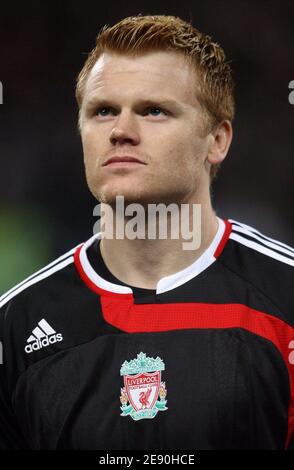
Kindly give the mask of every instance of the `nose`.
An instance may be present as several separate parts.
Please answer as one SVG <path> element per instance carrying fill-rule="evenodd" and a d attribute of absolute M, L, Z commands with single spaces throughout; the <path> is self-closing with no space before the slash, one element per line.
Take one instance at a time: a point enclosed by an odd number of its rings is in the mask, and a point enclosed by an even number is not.
<path fill-rule="evenodd" d="M 130 113 L 126 112 L 125 113 L 121 112 L 117 119 L 115 123 L 115 127 L 112 128 L 110 135 L 110 141 L 112 145 L 121 144 L 125 144 L 125 143 L 133 145 L 138 145 L 140 140 L 136 122 L 134 117 Z"/>

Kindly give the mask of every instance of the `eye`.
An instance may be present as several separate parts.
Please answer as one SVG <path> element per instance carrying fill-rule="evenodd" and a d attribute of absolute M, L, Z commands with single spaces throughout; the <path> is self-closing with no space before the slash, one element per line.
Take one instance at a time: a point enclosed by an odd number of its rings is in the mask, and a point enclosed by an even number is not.
<path fill-rule="evenodd" d="M 156 106 L 147 108 L 146 113 L 147 114 L 151 114 L 153 116 L 160 116 L 161 114 L 165 114 L 165 115 L 167 114 L 162 108 L 158 107 L 154 107 Z"/>
<path fill-rule="evenodd" d="M 114 110 L 112 108 L 108 107 L 101 107 L 96 109 L 94 114 L 96 115 L 94 116 L 108 117 L 110 113 L 114 114 Z"/>

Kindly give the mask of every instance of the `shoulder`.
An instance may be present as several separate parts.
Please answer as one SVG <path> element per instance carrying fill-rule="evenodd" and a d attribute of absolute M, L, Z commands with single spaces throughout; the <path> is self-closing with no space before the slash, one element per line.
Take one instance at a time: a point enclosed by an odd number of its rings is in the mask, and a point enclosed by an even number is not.
<path fill-rule="evenodd" d="M 74 291 L 80 279 L 76 271 L 74 263 L 74 256 L 80 245 L 78 245 L 28 277 L 0 297 L 0 342 L 3 346 L 4 356 L 3 362 L 8 385 L 11 393 L 18 377 L 31 365 L 46 355 L 55 351 L 54 346 L 59 345 L 58 340 L 61 326 L 69 321 L 64 314 L 71 305 L 75 305 L 75 298 Z M 50 335 L 56 339 L 56 343 L 43 348 L 31 359 L 30 349 L 33 339 L 36 344 L 38 340 L 47 339 Z"/>
<path fill-rule="evenodd" d="M 283 311 L 287 311 L 291 312 L 291 316 L 294 317 L 293 275 L 294 273 L 294 249 L 290 246 L 282 242 L 267 236 L 255 228 L 243 223 L 232 219 L 228 219 L 231 229 L 228 242 L 222 255 L 220 261 L 229 269 L 239 276 L 240 281 L 245 281 L 249 285 L 258 290 L 267 297 Z"/>
<path fill-rule="evenodd" d="M 84 284 L 76 267 L 75 260 L 83 243 L 81 243 L 33 274 L 1 296 L 0 301 L 0 345 L 3 344 L 4 358 L 3 362 L 8 385 L 11 392 L 22 373 L 39 361 L 61 350 L 75 346 L 81 337 L 81 331 L 84 327 L 85 339 L 90 338 L 97 320 L 97 310 L 91 307 L 97 305 L 97 298 Z M 90 304 L 93 315 L 89 315 L 86 326 L 81 312 L 86 311 Z"/>
<path fill-rule="evenodd" d="M 262 255 L 261 259 L 266 263 L 270 264 L 272 263 L 276 266 L 280 266 L 281 269 L 288 269 L 293 274 L 294 260 L 294 248 L 278 240 L 269 237 L 259 231 L 255 228 L 232 219 L 229 219 L 232 229 L 230 235 L 230 239 L 233 240 L 243 247 L 245 247 L 243 251 L 251 256 L 255 252 Z"/>
<path fill-rule="evenodd" d="M 0 312 L 6 310 L 11 303 L 18 303 L 25 300 L 29 296 L 36 294 L 37 296 L 41 296 L 46 290 L 52 288 L 52 286 L 57 285 L 61 288 L 63 283 L 65 283 L 72 270 L 74 259 L 74 254 L 81 245 L 81 243 L 45 266 L 25 279 L 21 282 L 9 290 L 0 297 Z"/>

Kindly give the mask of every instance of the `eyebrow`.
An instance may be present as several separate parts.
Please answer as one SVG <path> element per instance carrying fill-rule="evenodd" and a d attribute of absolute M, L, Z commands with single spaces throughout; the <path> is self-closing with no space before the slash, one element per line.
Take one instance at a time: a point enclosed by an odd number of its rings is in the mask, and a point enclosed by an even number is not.
<path fill-rule="evenodd" d="M 177 101 L 172 99 L 168 99 L 163 97 L 153 97 L 155 98 L 140 99 L 135 103 L 135 107 L 139 107 L 158 106 L 165 108 L 170 108 L 175 111 L 183 111 L 183 106 Z M 115 100 L 111 99 L 101 98 L 97 97 L 93 97 L 85 101 L 85 108 L 88 108 L 108 106 L 112 105 L 115 106 Z"/>

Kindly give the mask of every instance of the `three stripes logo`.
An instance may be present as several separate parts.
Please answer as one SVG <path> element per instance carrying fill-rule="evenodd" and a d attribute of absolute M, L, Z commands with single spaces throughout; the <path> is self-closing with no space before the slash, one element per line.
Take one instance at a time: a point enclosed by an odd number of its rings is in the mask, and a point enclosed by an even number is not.
<path fill-rule="evenodd" d="M 62 334 L 58 333 L 49 325 L 47 321 L 44 318 L 38 322 L 38 326 L 33 330 L 31 336 L 27 340 L 27 344 L 24 349 L 26 353 L 30 353 L 38 350 L 42 348 L 63 340 Z"/>

